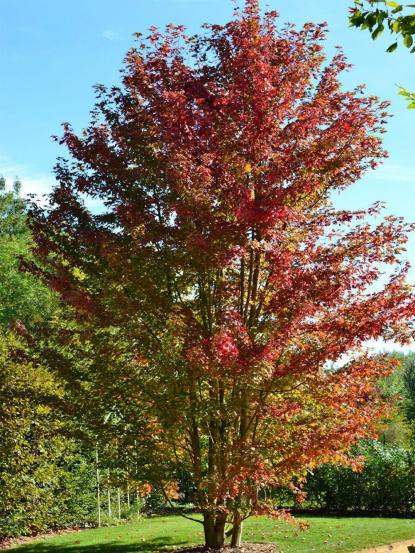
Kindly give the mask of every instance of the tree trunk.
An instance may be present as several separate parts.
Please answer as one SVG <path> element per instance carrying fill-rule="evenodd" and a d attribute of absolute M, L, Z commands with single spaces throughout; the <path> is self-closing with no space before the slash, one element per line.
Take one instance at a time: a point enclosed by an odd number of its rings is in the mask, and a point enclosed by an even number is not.
<path fill-rule="evenodd" d="M 237 548 L 241 546 L 242 533 L 243 527 L 243 522 L 239 517 L 235 517 L 233 523 L 232 534 L 231 543 L 231 547 L 237 547 Z"/>
<path fill-rule="evenodd" d="M 224 546 L 225 538 L 225 533 L 226 515 L 220 515 L 215 517 L 213 514 L 204 514 L 204 523 L 205 545 L 212 549 L 220 549 Z"/>

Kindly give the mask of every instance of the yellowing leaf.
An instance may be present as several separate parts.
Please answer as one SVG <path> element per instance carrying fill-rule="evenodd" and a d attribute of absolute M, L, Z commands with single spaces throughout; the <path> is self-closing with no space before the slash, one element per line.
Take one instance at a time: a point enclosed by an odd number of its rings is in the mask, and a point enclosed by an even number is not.
<path fill-rule="evenodd" d="M 72 272 L 74 277 L 78 280 L 81 281 L 83 281 L 86 277 L 85 273 L 79 268 L 77 267 L 75 267 Z"/>

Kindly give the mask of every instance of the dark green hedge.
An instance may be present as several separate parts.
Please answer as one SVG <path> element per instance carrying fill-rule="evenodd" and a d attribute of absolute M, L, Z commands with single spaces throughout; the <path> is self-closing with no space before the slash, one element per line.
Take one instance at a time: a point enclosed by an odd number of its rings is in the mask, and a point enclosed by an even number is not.
<path fill-rule="evenodd" d="M 54 529 L 92 524 L 96 522 L 96 508 L 94 470 L 93 464 L 79 451 L 76 442 L 66 441 L 61 437 L 56 437 L 41 443 L 37 442 L 38 449 L 32 458 L 30 450 L 34 442 L 29 441 L 24 450 L 26 462 L 15 467 L 0 461 L 0 538 L 30 535 Z"/>
<path fill-rule="evenodd" d="M 415 453 L 392 445 L 385 445 L 379 442 L 372 442 L 362 447 L 359 453 L 363 454 L 365 458 L 365 466 L 362 472 L 355 472 L 350 468 L 342 466 L 324 465 L 315 470 L 313 474 L 309 476 L 305 489 L 307 493 L 307 505 L 334 511 L 355 512 L 359 511 L 409 514 L 415 512 Z"/>
<path fill-rule="evenodd" d="M 50 529 L 87 524 L 96 519 L 94 465 L 92 455 L 84 450 L 75 440 L 65 437 L 65 423 L 45 398 L 60 397 L 63 392 L 47 369 L 29 362 L 24 345 L 15 335 L 0 333 L 0 538 L 43 532 Z"/>

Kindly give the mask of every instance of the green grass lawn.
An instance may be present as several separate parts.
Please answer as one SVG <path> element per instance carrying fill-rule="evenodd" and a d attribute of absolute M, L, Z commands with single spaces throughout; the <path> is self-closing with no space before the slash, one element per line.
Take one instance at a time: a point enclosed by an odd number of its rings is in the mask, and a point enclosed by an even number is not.
<path fill-rule="evenodd" d="M 245 523 L 244 540 L 252 542 L 273 542 L 285 553 L 306 553 L 351 552 L 362 548 L 415 538 L 415 520 L 384 518 L 352 518 L 307 516 L 300 519 L 311 524 L 308 530 L 300 530 L 284 522 L 270 520 L 266 518 L 252 518 Z M 115 527 L 85 530 L 79 532 L 33 541 L 25 545 L 11 548 L 26 553 L 154 553 L 163 549 L 201 543 L 203 539 L 202 526 L 198 524 L 177 516 L 143 518 L 135 522 Z"/>

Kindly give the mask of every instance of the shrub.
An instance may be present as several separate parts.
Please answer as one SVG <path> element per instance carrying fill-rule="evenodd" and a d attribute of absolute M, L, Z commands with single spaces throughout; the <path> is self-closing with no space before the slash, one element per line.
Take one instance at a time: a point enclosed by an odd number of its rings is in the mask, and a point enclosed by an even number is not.
<path fill-rule="evenodd" d="M 48 403 L 47 398 L 59 398 L 62 392 L 51 374 L 45 369 L 28 361 L 24 345 L 13 334 L 0 334 L 0 538 L 43 532 L 49 529 L 91 523 L 95 518 L 95 492 L 94 465 L 75 440 L 66 438 L 63 433 L 64 423 Z"/>
<path fill-rule="evenodd" d="M 414 511 L 415 501 L 415 454 L 403 448 L 374 441 L 361 446 L 357 454 L 363 454 L 365 459 L 364 469 L 359 473 L 346 466 L 322 465 L 310 476 L 306 485 L 307 499 L 308 504 L 335 511 L 376 511 L 384 513 L 410 513 Z"/>

